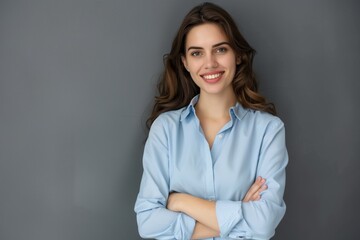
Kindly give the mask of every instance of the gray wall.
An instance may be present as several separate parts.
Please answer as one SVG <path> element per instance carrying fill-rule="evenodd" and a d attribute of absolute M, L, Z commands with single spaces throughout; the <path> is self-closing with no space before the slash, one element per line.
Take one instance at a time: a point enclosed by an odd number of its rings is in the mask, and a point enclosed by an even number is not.
<path fill-rule="evenodd" d="M 146 131 L 143 123 L 150 109 L 155 85 L 162 68 L 162 55 L 169 50 L 172 38 L 184 14 L 199 1 L 161 0 L 152 1 L 86 0 L 0 0 L 0 240 L 63 240 L 138 239 L 133 208 L 142 172 L 141 157 Z M 360 26 L 360 4 L 357 0 L 297 1 L 280 0 L 268 1 L 253 0 L 216 1 L 233 15 L 244 35 L 257 51 L 255 66 L 262 92 L 277 105 L 280 116 L 286 124 L 290 161 L 287 171 L 287 185 L 285 197 L 288 209 L 274 239 L 353 239 L 358 236 L 360 151 L 359 110 Z"/>

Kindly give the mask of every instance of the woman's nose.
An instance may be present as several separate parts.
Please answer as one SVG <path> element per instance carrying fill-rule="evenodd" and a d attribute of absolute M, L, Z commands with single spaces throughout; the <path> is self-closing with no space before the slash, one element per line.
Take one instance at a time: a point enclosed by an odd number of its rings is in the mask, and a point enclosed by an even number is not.
<path fill-rule="evenodd" d="M 207 69 L 216 68 L 218 65 L 217 61 L 216 56 L 215 56 L 212 54 L 208 54 L 205 58 L 205 66 Z"/>

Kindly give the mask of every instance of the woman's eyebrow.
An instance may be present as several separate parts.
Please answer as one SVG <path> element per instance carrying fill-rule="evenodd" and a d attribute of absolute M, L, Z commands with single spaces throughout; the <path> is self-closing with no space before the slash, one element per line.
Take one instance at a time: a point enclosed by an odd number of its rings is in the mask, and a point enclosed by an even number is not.
<path fill-rule="evenodd" d="M 221 42 L 213 45 L 212 48 L 219 47 L 217 46 L 223 45 L 225 44 L 230 45 L 229 42 L 223 41 L 225 42 Z M 203 47 L 193 46 L 190 47 L 186 50 L 188 51 L 192 49 L 196 49 L 197 50 L 201 49 L 199 50 L 203 49 Z"/>
<path fill-rule="evenodd" d="M 192 49 L 197 49 L 195 50 L 201 49 L 199 50 L 204 49 L 202 47 L 192 46 L 188 48 L 187 51 L 190 51 Z"/>
<path fill-rule="evenodd" d="M 218 44 L 213 45 L 213 48 L 217 47 L 221 45 L 228 44 L 226 45 L 230 45 L 229 42 L 223 41 L 225 42 L 216 43 Z"/>

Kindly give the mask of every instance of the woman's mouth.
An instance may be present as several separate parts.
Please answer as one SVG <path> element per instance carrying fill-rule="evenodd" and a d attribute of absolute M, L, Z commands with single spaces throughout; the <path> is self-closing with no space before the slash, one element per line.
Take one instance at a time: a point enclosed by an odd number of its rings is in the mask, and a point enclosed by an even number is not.
<path fill-rule="evenodd" d="M 204 74 L 200 76 L 207 82 L 210 83 L 214 83 L 218 82 L 221 78 L 224 72 L 216 72 L 218 73 Z"/>

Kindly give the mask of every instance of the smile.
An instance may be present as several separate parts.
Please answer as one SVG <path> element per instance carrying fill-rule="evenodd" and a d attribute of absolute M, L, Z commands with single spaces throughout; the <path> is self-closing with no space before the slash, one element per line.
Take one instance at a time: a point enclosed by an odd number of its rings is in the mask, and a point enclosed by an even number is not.
<path fill-rule="evenodd" d="M 217 82 L 221 77 L 224 73 L 225 72 L 217 72 L 219 73 L 205 74 L 200 76 L 206 81 L 209 82 Z"/>
<path fill-rule="evenodd" d="M 207 75 L 203 75 L 203 77 L 206 79 L 210 79 L 208 80 L 213 79 L 220 77 L 222 74 L 222 73 L 218 73 L 218 74 Z"/>

